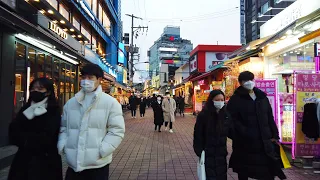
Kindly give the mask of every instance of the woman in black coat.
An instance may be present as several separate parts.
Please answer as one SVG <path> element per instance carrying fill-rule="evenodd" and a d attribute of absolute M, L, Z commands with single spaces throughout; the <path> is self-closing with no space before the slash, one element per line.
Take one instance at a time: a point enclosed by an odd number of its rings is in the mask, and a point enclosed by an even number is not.
<path fill-rule="evenodd" d="M 26 105 L 21 109 L 16 118 L 10 125 L 9 132 L 10 141 L 19 148 L 12 163 L 8 178 L 8 180 L 62 180 L 62 166 L 61 157 L 58 153 L 57 145 L 60 126 L 61 116 L 60 109 L 55 97 L 53 82 L 45 78 L 40 78 L 33 81 L 30 86 L 30 97 Z"/>
<path fill-rule="evenodd" d="M 227 180 L 227 149 L 227 136 L 231 137 L 232 129 L 232 122 L 230 117 L 226 111 L 224 93 L 219 90 L 213 90 L 210 94 L 206 103 L 203 110 L 198 115 L 194 129 L 194 135 L 193 146 L 196 154 L 200 159 L 202 151 L 205 151 L 205 160 L 206 180 Z"/>
<path fill-rule="evenodd" d="M 254 81 L 253 83 L 254 76 L 251 72 L 245 71 L 240 74 L 238 80 L 241 85 L 234 93 L 228 103 L 228 110 L 232 117 L 234 124 L 233 151 L 229 163 L 234 172 L 237 172 L 240 180 L 247 180 L 248 178 L 261 179 L 266 179 L 270 180 L 277 176 L 281 179 L 285 179 L 286 178 L 281 169 L 281 164 L 275 150 L 277 147 L 277 140 L 279 139 L 278 130 L 274 120 L 272 109 L 268 99 L 265 93 L 259 89 L 254 87 Z"/>
<path fill-rule="evenodd" d="M 140 105 L 139 106 L 140 110 L 139 108 L 140 112 L 140 117 L 144 117 L 147 104 L 147 102 L 145 98 L 143 96 L 140 100 Z"/>
<path fill-rule="evenodd" d="M 161 96 L 158 96 L 156 101 L 152 103 L 152 107 L 154 112 L 154 119 L 155 129 L 156 131 L 158 128 L 158 132 L 161 132 L 161 126 L 163 125 L 164 121 L 163 111 L 162 106 L 162 100 Z"/>
<path fill-rule="evenodd" d="M 185 104 L 185 100 L 184 96 L 181 96 L 179 99 L 179 110 L 180 116 L 183 116 L 184 117 Z"/>

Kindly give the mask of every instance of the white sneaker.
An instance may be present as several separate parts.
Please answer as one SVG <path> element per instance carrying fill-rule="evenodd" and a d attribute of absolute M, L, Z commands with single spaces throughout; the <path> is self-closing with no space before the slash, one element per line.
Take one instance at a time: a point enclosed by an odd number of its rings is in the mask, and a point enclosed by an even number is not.
<path fill-rule="evenodd" d="M 136 117 L 133 118 L 136 119 Z"/>
<path fill-rule="evenodd" d="M 173 133 L 173 130 L 171 129 L 168 131 L 171 133 Z"/>

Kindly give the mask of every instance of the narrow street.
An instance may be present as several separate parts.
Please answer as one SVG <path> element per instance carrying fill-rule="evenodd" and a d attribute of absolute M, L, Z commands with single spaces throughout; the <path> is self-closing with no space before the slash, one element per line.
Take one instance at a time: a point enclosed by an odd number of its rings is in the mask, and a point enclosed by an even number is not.
<path fill-rule="evenodd" d="M 187 115 L 183 118 L 178 115 L 176 123 L 174 125 L 174 133 L 165 132 L 163 127 L 161 133 L 154 131 L 153 118 L 153 114 L 151 108 L 149 108 L 146 113 L 146 117 L 142 118 L 132 119 L 129 112 L 125 113 L 126 123 L 126 134 L 123 142 L 114 154 L 114 158 L 110 168 L 110 180 L 125 180 L 129 179 L 146 180 L 191 180 L 196 179 L 197 175 L 196 169 L 197 159 L 193 151 L 192 143 L 193 139 L 193 129 L 195 121 L 195 117 L 191 115 Z M 285 171 L 286 175 L 289 180 L 317 180 L 319 177 L 306 170 L 293 168 Z M 9 167 L 0 171 L 0 180 L 5 180 L 9 169 Z M 229 169 L 228 180 L 237 180 L 237 175 L 230 170 Z M 231 141 L 228 145 L 229 152 L 231 152 Z M 64 170 L 68 166 L 64 163 Z"/>

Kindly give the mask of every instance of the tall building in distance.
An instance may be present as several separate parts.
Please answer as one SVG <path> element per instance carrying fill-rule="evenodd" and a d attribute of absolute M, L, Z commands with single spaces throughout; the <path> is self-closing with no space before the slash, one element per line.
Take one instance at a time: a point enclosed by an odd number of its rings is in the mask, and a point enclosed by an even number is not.
<path fill-rule="evenodd" d="M 190 56 L 189 55 L 193 48 L 193 45 L 190 40 L 182 39 L 180 35 L 180 27 L 172 26 L 166 26 L 161 36 L 150 48 L 148 52 L 149 62 L 150 63 L 149 70 L 149 74 L 152 79 L 152 87 L 157 88 L 162 87 L 159 93 L 163 93 L 167 90 L 164 88 L 169 85 L 173 85 L 175 71 L 181 66 L 188 62 Z"/>
<path fill-rule="evenodd" d="M 260 26 L 280 12 L 287 7 L 292 4 L 295 0 L 240 0 L 240 18 L 241 44 L 246 44 L 258 39 L 260 39 Z"/>

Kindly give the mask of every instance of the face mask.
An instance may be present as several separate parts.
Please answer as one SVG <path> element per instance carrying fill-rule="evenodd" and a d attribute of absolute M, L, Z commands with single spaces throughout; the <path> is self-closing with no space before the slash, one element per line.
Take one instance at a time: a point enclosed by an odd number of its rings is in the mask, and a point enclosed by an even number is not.
<path fill-rule="evenodd" d="M 43 100 L 47 97 L 46 94 L 46 92 L 42 92 L 35 91 L 31 92 L 30 93 L 30 98 L 33 102 L 37 103 Z"/>
<path fill-rule="evenodd" d="M 91 80 L 81 80 L 81 86 L 85 92 L 93 92 L 95 88 L 95 81 Z"/>
<path fill-rule="evenodd" d="M 212 101 L 214 102 L 214 106 L 219 110 L 222 109 L 223 106 L 224 108 L 225 102 L 223 101 Z"/>
<path fill-rule="evenodd" d="M 248 81 L 244 83 L 243 86 L 245 88 L 249 90 L 251 90 L 255 87 L 255 83 L 252 81 Z"/>
<path fill-rule="evenodd" d="M 158 101 L 161 101 L 161 98 L 157 98 Z"/>

